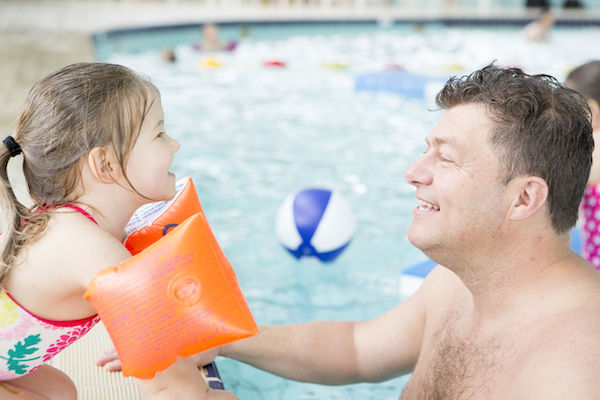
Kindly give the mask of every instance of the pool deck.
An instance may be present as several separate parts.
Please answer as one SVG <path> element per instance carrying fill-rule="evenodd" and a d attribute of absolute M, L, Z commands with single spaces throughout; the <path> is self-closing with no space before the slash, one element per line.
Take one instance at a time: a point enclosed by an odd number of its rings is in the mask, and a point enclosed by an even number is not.
<path fill-rule="evenodd" d="M 247 6 L 242 9 L 214 4 L 214 0 L 205 2 L 186 0 L 64 0 L 60 1 L 44 0 L 0 0 L 0 136 L 4 137 L 14 131 L 15 123 L 28 91 L 37 80 L 54 70 L 70 63 L 95 60 L 90 38 L 91 34 L 108 30 L 148 26 L 227 21 L 348 20 L 380 19 L 387 20 L 424 20 L 444 18 L 499 19 L 532 19 L 537 13 L 521 9 L 466 9 L 459 6 L 440 8 L 424 7 L 398 7 L 374 6 L 353 8 L 308 6 Z M 99 326 L 56 358 L 54 364 L 69 374 L 77 383 L 81 400 L 126 399 L 137 399 L 141 398 L 131 379 L 123 379 L 120 374 L 108 373 L 93 365 L 93 361 L 98 353 L 110 347 L 110 342 L 103 328 Z M 600 20 L 600 9 L 569 12 L 557 10 L 558 19 Z M 404 1 L 413 4 L 423 4 L 417 1 Z"/>

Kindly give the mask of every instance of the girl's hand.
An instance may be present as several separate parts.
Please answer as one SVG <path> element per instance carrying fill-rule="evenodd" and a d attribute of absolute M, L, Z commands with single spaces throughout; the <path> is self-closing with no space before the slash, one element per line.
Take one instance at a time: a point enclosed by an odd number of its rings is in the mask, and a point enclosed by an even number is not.
<path fill-rule="evenodd" d="M 121 371 L 122 367 L 119 359 L 115 349 L 106 352 L 99 355 L 96 361 L 96 365 L 103 367 L 109 371 Z"/>
<path fill-rule="evenodd" d="M 122 367 L 115 349 L 110 349 L 112 350 L 106 352 L 99 355 L 96 361 L 96 365 L 103 367 L 109 371 L 121 371 Z M 210 349 L 198 354 L 191 356 L 197 366 L 200 367 L 211 363 L 219 353 L 219 347 Z"/>

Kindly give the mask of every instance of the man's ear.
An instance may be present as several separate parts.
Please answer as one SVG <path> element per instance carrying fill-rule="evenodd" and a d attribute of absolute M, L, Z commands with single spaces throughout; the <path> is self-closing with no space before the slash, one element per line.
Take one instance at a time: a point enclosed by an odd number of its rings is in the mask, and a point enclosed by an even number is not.
<path fill-rule="evenodd" d="M 511 220 L 517 220 L 515 221 L 525 220 L 533 216 L 546 202 L 548 194 L 548 186 L 545 180 L 539 177 L 533 176 L 527 176 L 529 177 L 517 178 L 518 182 L 514 182 L 515 186 L 515 200 L 512 206 L 511 213 Z"/>
<path fill-rule="evenodd" d="M 115 180 L 114 171 L 114 161 L 112 161 L 109 153 L 106 148 L 100 147 L 95 147 L 89 152 L 87 159 L 87 164 L 92 174 L 102 183 L 113 183 Z"/>

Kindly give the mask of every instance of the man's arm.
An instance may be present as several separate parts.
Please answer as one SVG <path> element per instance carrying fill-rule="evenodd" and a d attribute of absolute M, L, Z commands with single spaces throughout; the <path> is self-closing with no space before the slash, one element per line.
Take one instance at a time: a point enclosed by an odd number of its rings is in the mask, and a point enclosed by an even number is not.
<path fill-rule="evenodd" d="M 364 381 L 381 381 L 411 371 L 417 360 L 421 348 L 425 323 L 425 310 L 423 294 L 417 292 L 414 296 L 403 302 L 387 313 L 375 319 L 361 322 L 347 322 L 319 321 L 288 325 L 262 326 L 259 334 L 251 338 L 229 344 L 221 347 L 220 354 L 252 365 L 256 367 L 293 380 L 333 385 L 346 384 Z"/>

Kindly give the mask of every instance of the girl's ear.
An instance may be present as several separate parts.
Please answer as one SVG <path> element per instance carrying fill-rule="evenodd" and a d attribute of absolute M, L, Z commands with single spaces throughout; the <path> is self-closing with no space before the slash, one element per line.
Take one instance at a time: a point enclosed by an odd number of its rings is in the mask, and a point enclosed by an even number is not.
<path fill-rule="evenodd" d="M 526 220 L 532 216 L 545 204 L 548 194 L 548 185 L 544 179 L 534 176 L 529 176 L 521 179 L 518 185 L 515 200 L 511 212 L 511 220 Z"/>
<path fill-rule="evenodd" d="M 97 147 L 92 149 L 88 155 L 87 160 L 88 167 L 95 178 L 102 183 L 113 183 L 115 179 L 114 173 L 115 171 L 113 167 L 114 163 L 111 159 L 110 155 L 106 148 L 101 147 Z"/>

